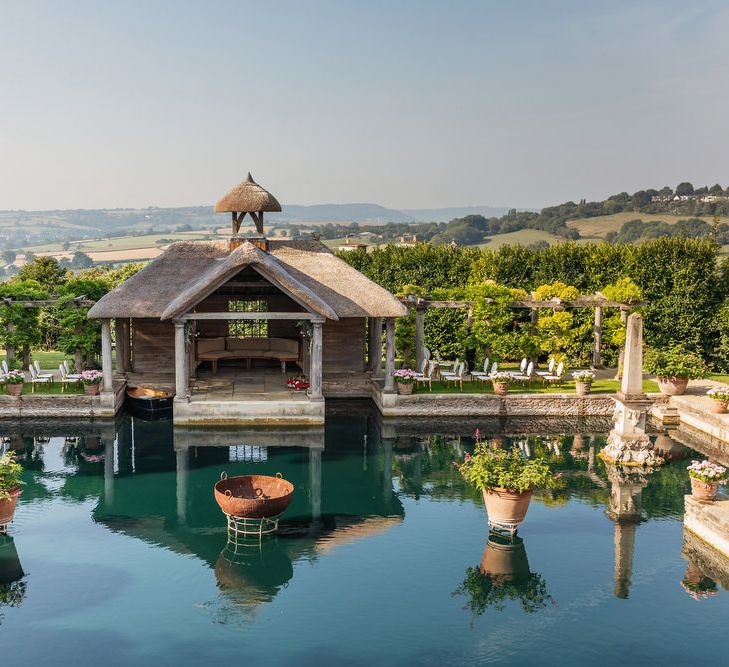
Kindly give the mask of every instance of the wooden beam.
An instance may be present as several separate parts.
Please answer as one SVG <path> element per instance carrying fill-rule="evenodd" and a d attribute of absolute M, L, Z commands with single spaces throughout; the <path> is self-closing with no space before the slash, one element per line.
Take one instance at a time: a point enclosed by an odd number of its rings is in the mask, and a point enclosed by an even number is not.
<path fill-rule="evenodd" d="M 181 315 L 174 319 L 183 320 L 309 320 L 313 322 L 324 322 L 325 318 L 316 314 L 305 312 L 267 312 L 194 312 Z"/>

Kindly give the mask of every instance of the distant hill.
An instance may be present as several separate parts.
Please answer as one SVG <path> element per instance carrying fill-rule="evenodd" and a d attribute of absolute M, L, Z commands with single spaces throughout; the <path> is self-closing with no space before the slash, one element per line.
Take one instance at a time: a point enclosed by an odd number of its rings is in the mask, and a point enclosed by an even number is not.
<path fill-rule="evenodd" d="M 355 203 L 351 204 L 324 204 L 307 206 L 286 204 L 282 206 L 283 210 L 281 214 L 270 214 L 269 219 L 274 222 L 341 222 L 376 223 L 401 222 L 447 222 L 453 219 L 471 214 L 478 214 L 488 217 L 500 216 L 506 214 L 509 208 L 503 207 L 480 206 L 428 209 L 393 209 L 370 203 Z"/>

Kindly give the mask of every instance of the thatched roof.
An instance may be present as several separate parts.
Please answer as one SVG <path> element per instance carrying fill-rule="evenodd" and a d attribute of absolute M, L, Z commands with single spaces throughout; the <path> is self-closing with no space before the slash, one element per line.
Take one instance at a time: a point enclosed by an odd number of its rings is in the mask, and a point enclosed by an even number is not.
<path fill-rule="evenodd" d="M 217 212 L 280 212 L 282 208 L 276 198 L 254 181 L 249 172 L 247 178 L 232 189 L 217 202 L 214 209 Z"/>
<path fill-rule="evenodd" d="M 252 268 L 297 301 L 307 310 L 333 320 L 348 317 L 395 317 L 407 315 L 407 309 L 391 294 L 336 256 L 319 241 L 270 241 L 268 254 L 245 242 L 228 255 L 226 241 L 200 241 L 175 243 L 143 269 L 103 297 L 89 311 L 89 318 L 133 317 L 169 319 L 190 311 L 201 300 L 246 267 Z"/>

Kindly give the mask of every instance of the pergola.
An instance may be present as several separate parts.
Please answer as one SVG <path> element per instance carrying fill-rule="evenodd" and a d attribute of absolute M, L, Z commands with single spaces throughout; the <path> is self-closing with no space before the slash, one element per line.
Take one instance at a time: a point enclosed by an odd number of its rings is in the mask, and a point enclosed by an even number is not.
<path fill-rule="evenodd" d="M 538 321 L 540 309 L 550 309 L 554 311 L 563 311 L 568 309 L 585 308 L 594 308 L 594 324 L 592 366 L 596 368 L 601 368 L 602 322 L 603 308 L 619 308 L 620 312 L 621 322 L 625 327 L 631 309 L 645 305 L 645 302 L 624 303 L 608 299 L 599 292 L 592 295 L 579 295 L 575 300 L 564 300 L 557 297 L 549 300 L 541 300 L 530 297 L 518 300 L 513 300 L 509 305 L 515 309 L 529 309 L 531 313 L 531 325 L 536 328 Z M 425 314 L 429 309 L 444 308 L 470 309 L 475 305 L 476 301 L 441 300 L 418 297 L 405 297 L 400 299 L 404 305 L 416 313 L 416 368 L 420 368 L 424 358 L 424 330 Z M 621 348 L 619 368 L 621 364 L 624 352 Z M 491 298 L 486 302 L 493 302 Z"/>

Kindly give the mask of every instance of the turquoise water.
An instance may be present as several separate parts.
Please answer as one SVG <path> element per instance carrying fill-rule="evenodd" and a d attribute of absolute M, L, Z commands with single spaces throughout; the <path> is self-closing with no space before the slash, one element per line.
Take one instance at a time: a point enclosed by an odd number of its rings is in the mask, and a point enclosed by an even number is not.
<path fill-rule="evenodd" d="M 496 435 L 497 445 L 517 444 L 529 453 L 547 455 L 565 474 L 567 488 L 535 498 L 516 541 L 492 536 L 489 550 L 511 574 L 485 577 L 478 568 L 489 537 L 482 499 L 462 483 L 452 464 L 473 447 L 474 422 L 381 424 L 359 404 L 344 404 L 329 415 L 327 429 L 320 438 L 295 434 L 199 432 L 186 436 L 166 423 L 147 423 L 127 416 L 94 436 L 94 425 L 39 424 L 14 431 L 9 444 L 24 456 L 26 485 L 9 538 L 0 538 L 0 633 L 2 665 L 162 665 L 235 664 L 284 665 L 657 664 L 694 664 L 697 658 L 725 665 L 729 641 L 724 634 L 729 595 L 703 571 L 698 586 L 703 592 L 693 597 L 682 586 L 689 564 L 683 554 L 683 496 L 688 487 L 684 461 L 676 461 L 641 479 L 616 479 L 594 455 L 605 442 L 592 425 L 555 426 L 553 436 Z M 297 486 L 278 536 L 258 545 L 227 549 L 224 517 L 212 499 L 212 487 L 223 469 L 230 474 L 281 472 Z M 524 424 L 480 424 L 486 436 L 529 429 Z M 610 493 L 631 500 L 616 516 Z"/>

